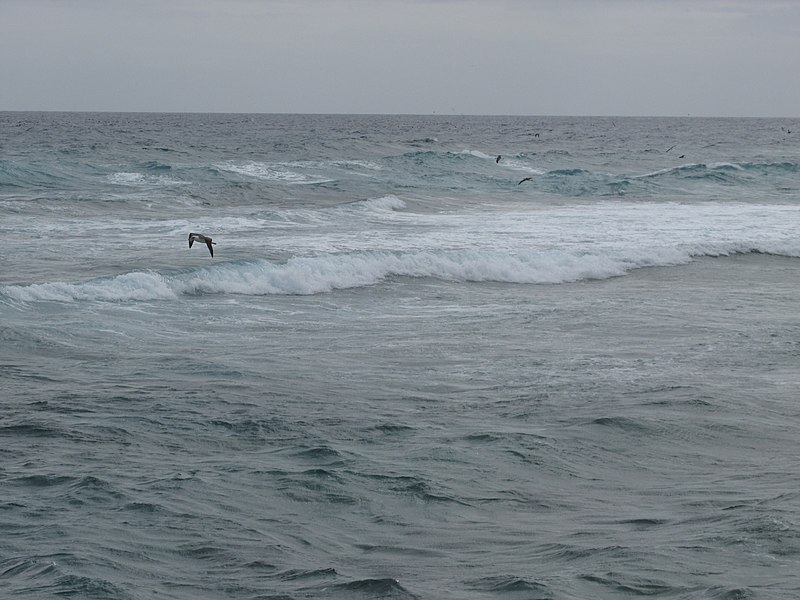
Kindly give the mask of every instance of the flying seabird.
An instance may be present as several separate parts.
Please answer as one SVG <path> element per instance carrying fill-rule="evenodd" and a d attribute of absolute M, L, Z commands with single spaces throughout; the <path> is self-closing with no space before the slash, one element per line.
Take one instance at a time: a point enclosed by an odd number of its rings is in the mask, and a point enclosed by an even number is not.
<path fill-rule="evenodd" d="M 503 156 L 499 155 L 496 158 L 496 163 L 499 163 L 502 157 Z"/>
<path fill-rule="evenodd" d="M 191 248 L 194 241 L 202 242 L 206 244 L 212 257 L 213 257 L 213 249 L 212 245 L 217 243 L 213 242 L 211 237 L 206 236 L 202 234 L 194 233 L 190 233 L 188 239 L 189 247 Z"/>
<path fill-rule="evenodd" d="M 673 146 L 672 146 L 665 151 L 665 153 L 667 153 L 672 150 L 675 146 L 674 144 Z"/>
<path fill-rule="evenodd" d="M 531 181 L 532 179 L 532 177 L 526 177 L 519 181 L 518 185 L 526 181 Z"/>

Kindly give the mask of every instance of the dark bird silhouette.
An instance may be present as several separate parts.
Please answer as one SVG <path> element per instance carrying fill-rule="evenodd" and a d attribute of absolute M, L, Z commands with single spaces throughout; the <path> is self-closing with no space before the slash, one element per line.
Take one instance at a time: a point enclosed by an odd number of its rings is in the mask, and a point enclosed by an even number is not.
<path fill-rule="evenodd" d="M 206 236 L 202 234 L 194 233 L 190 233 L 188 239 L 190 249 L 195 241 L 202 242 L 206 244 L 212 257 L 214 256 L 212 244 L 217 244 L 213 242 L 211 237 Z"/>
<path fill-rule="evenodd" d="M 503 156 L 499 155 L 496 158 L 496 163 L 499 163 L 502 157 Z"/>
<path fill-rule="evenodd" d="M 524 178 L 518 182 L 518 186 L 519 185 L 526 181 L 531 181 L 532 179 L 532 177 L 526 177 Z"/>
<path fill-rule="evenodd" d="M 675 147 L 675 145 L 672 146 L 665 151 L 665 153 L 667 153 Z"/>

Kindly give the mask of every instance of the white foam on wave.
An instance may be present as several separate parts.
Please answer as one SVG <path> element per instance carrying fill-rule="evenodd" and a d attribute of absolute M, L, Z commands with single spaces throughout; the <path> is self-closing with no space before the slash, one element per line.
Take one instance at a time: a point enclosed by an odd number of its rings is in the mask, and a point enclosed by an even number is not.
<path fill-rule="evenodd" d="M 119 172 L 108 176 L 109 181 L 113 183 L 127 185 L 134 185 L 143 183 L 145 180 L 144 174 L 133 172 Z"/>
<path fill-rule="evenodd" d="M 689 263 L 695 255 L 721 256 L 753 250 L 755 248 L 718 245 L 704 248 L 699 245 L 693 249 L 655 246 L 644 251 L 632 249 L 591 253 L 583 249 L 515 252 L 507 251 L 465 250 L 404 252 L 373 251 L 291 258 L 282 265 L 265 261 L 224 265 L 176 277 L 170 283 L 171 288 L 178 294 L 307 295 L 330 292 L 334 290 L 375 285 L 393 277 L 431 278 L 459 282 L 495 282 L 521 284 L 555 284 L 620 276 L 634 269 L 655 266 L 670 266 Z M 776 251 L 776 247 L 765 246 L 761 251 Z"/>
<path fill-rule="evenodd" d="M 189 185 L 190 182 L 163 176 L 151 176 L 136 172 L 118 172 L 107 176 L 108 181 L 116 185 L 139 186 L 168 185 Z"/>
<path fill-rule="evenodd" d="M 668 174 L 675 174 L 694 169 L 707 169 L 712 171 L 719 170 L 734 170 L 743 171 L 746 169 L 739 164 L 727 162 L 716 162 L 712 163 L 687 163 L 674 167 L 670 167 L 639 175 L 630 176 L 631 179 L 641 179 L 655 177 Z"/>
<path fill-rule="evenodd" d="M 393 276 L 428 277 L 452 281 L 493 281 L 515 283 L 556 283 L 594 277 L 607 277 L 624 274 L 624 265 L 602 256 L 588 257 L 557 255 L 519 255 L 463 250 L 448 252 L 365 252 L 293 258 L 282 264 L 274 264 L 266 261 L 217 267 L 180 277 L 172 282 L 173 289 L 183 294 L 210 293 L 228 293 L 248 295 L 264 295 L 279 294 L 306 295 L 329 292 L 334 290 L 375 285 Z"/>
<path fill-rule="evenodd" d="M 606 202 L 583 206 L 527 208 L 511 212 L 464 209 L 458 212 L 418 213 L 402 210 L 406 203 L 391 195 L 350 204 L 325 213 L 324 227 L 313 227 L 311 233 L 293 226 L 270 238 L 270 254 L 293 257 L 282 263 L 259 258 L 225 263 L 222 252 L 212 265 L 176 273 L 134 272 L 77 283 L 53 282 L 0 288 L 0 296 L 11 302 L 62 301 L 95 301 L 112 302 L 169 300 L 195 294 L 316 294 L 338 289 L 373 285 L 392 277 L 420 277 L 462 282 L 491 281 L 514 283 L 558 283 L 618 276 L 637 268 L 682 264 L 697 256 L 719 256 L 753 251 L 800 258 L 800 240 L 797 236 L 798 218 L 794 205 L 756 205 L 744 203 L 648 204 Z M 248 221 L 256 230 L 248 233 L 251 238 L 264 228 Z M 258 248 L 248 246 L 250 254 L 263 256 Z"/>
<path fill-rule="evenodd" d="M 630 176 L 630 179 L 642 179 L 649 178 L 676 172 L 681 171 L 679 170 L 700 166 L 695 163 L 689 163 L 676 167 L 671 167 L 658 170 L 639 175 L 634 175 Z"/>
<path fill-rule="evenodd" d="M 314 166 L 317 168 L 325 168 L 329 165 L 342 168 L 351 169 L 354 167 L 375 171 L 383 170 L 383 166 L 371 161 L 353 159 L 351 160 L 337 160 L 329 163 L 319 162 L 308 163 L 309 166 Z"/>
<path fill-rule="evenodd" d="M 406 203 L 399 198 L 393 195 L 388 195 L 383 197 L 359 201 L 352 205 L 370 210 L 385 211 L 389 211 L 402 210 L 406 208 Z"/>
<path fill-rule="evenodd" d="M 496 158 L 495 156 L 491 156 L 480 151 L 475 150 L 463 149 L 462 154 L 470 155 L 478 158 L 495 160 Z"/>
<path fill-rule="evenodd" d="M 731 169 L 743 171 L 744 167 L 740 165 L 735 163 L 725 162 L 715 162 L 707 164 L 707 167 L 712 170 L 725 169 Z"/>
<path fill-rule="evenodd" d="M 311 295 L 343 289 L 375 285 L 393 277 L 431 278 L 459 282 L 495 282 L 521 284 L 555 284 L 621 276 L 636 268 L 686 264 L 698 255 L 724 256 L 740 252 L 756 251 L 800 257 L 800 247 L 787 244 L 741 245 L 701 244 L 684 248 L 654 246 L 644 251 L 630 248 L 592 253 L 583 249 L 515 252 L 471 250 L 401 252 L 373 251 L 291 258 L 282 264 L 264 260 L 242 263 L 231 262 L 168 276 L 150 272 L 134 272 L 77 284 L 60 282 L 2 287 L 0 293 L 9 300 L 19 303 L 48 301 L 65 302 L 83 301 L 122 302 L 174 300 L 181 296 L 204 294 L 269 295 Z"/>
<path fill-rule="evenodd" d="M 500 162 L 501 166 L 517 171 L 523 172 L 534 175 L 543 175 L 547 173 L 547 171 L 533 167 L 530 165 L 512 158 L 504 158 Z"/>
<path fill-rule="evenodd" d="M 214 165 L 219 169 L 252 178 L 263 180 L 289 184 L 316 184 L 329 182 L 333 179 L 321 177 L 314 177 L 289 169 L 287 164 L 270 164 L 255 162 L 242 164 L 229 163 Z"/>
<path fill-rule="evenodd" d="M 380 171 L 384 167 L 371 161 L 357 160 L 336 160 L 332 161 L 295 161 L 271 163 L 256 162 L 242 163 L 242 164 L 230 162 L 215 165 L 216 168 L 252 178 L 289 184 L 315 184 L 331 182 L 336 180 L 324 173 L 332 168 L 351 170 L 356 169 L 363 169 L 371 171 Z M 308 173 L 304 171 L 318 171 L 322 173 Z"/>
<path fill-rule="evenodd" d="M 502 167 L 513 170 L 527 173 L 535 175 L 542 175 L 547 173 L 547 171 L 540 169 L 538 169 L 524 162 L 513 157 L 502 156 L 501 160 L 498 164 Z M 494 163 L 497 159 L 497 156 L 491 156 L 480 151 L 464 149 L 461 154 L 467 155 L 486 160 L 490 160 Z"/>
<path fill-rule="evenodd" d="M 79 301 L 138 301 L 175 299 L 175 293 L 164 276 L 153 272 L 131 272 L 112 277 L 97 279 L 82 283 L 51 282 L 19 286 L 2 286 L 0 292 L 10 300 L 22 303 L 45 301 L 70 302 Z"/>

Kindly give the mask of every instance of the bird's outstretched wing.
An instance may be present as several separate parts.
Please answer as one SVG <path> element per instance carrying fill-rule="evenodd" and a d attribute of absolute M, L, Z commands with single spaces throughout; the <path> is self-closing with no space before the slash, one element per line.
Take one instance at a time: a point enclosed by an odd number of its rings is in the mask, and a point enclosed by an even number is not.
<path fill-rule="evenodd" d="M 528 181 L 532 180 L 532 177 L 526 177 L 519 181 L 518 185 L 526 181 Z"/>
<path fill-rule="evenodd" d="M 210 238 L 209 238 L 206 240 L 206 244 L 212 257 L 213 257 L 214 253 L 213 252 L 212 242 Z"/>

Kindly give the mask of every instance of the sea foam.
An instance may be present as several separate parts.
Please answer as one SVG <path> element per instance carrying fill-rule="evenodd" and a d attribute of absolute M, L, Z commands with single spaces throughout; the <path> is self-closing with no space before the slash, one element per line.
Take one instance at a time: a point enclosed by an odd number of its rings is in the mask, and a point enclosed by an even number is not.
<path fill-rule="evenodd" d="M 286 184 L 317 184 L 333 181 L 330 178 L 313 176 L 302 173 L 292 169 L 287 164 L 269 164 L 258 162 L 251 162 L 242 164 L 230 163 L 226 163 L 215 165 L 219 170 L 227 171 L 250 178 Z"/>
<path fill-rule="evenodd" d="M 167 275 L 154 272 L 134 272 L 77 283 L 55 282 L 0 288 L 0 294 L 15 302 L 56 301 L 60 302 L 89 301 L 116 302 L 173 300 L 183 296 L 203 294 L 272 295 L 309 295 L 374 285 L 393 277 L 429 278 L 459 282 L 495 282 L 517 284 L 555 284 L 619 276 L 637 268 L 686 264 L 696 256 L 724 256 L 738 253 L 755 252 L 800 256 L 800 247 L 786 243 L 750 244 L 698 244 L 684 248 L 664 247 L 609 249 L 594 253 L 583 250 L 559 250 L 518 252 L 479 250 L 450 250 L 407 252 L 365 251 L 292 258 L 280 264 L 264 260 L 224 263 Z"/>
<path fill-rule="evenodd" d="M 24 303 L 42 301 L 72 302 L 77 301 L 136 301 L 174 299 L 176 294 L 170 287 L 166 279 L 161 274 L 150 272 L 132 272 L 110 277 L 99 278 L 82 283 L 50 282 L 33 284 L 26 286 L 0 286 L 0 294 L 13 301 Z"/>

